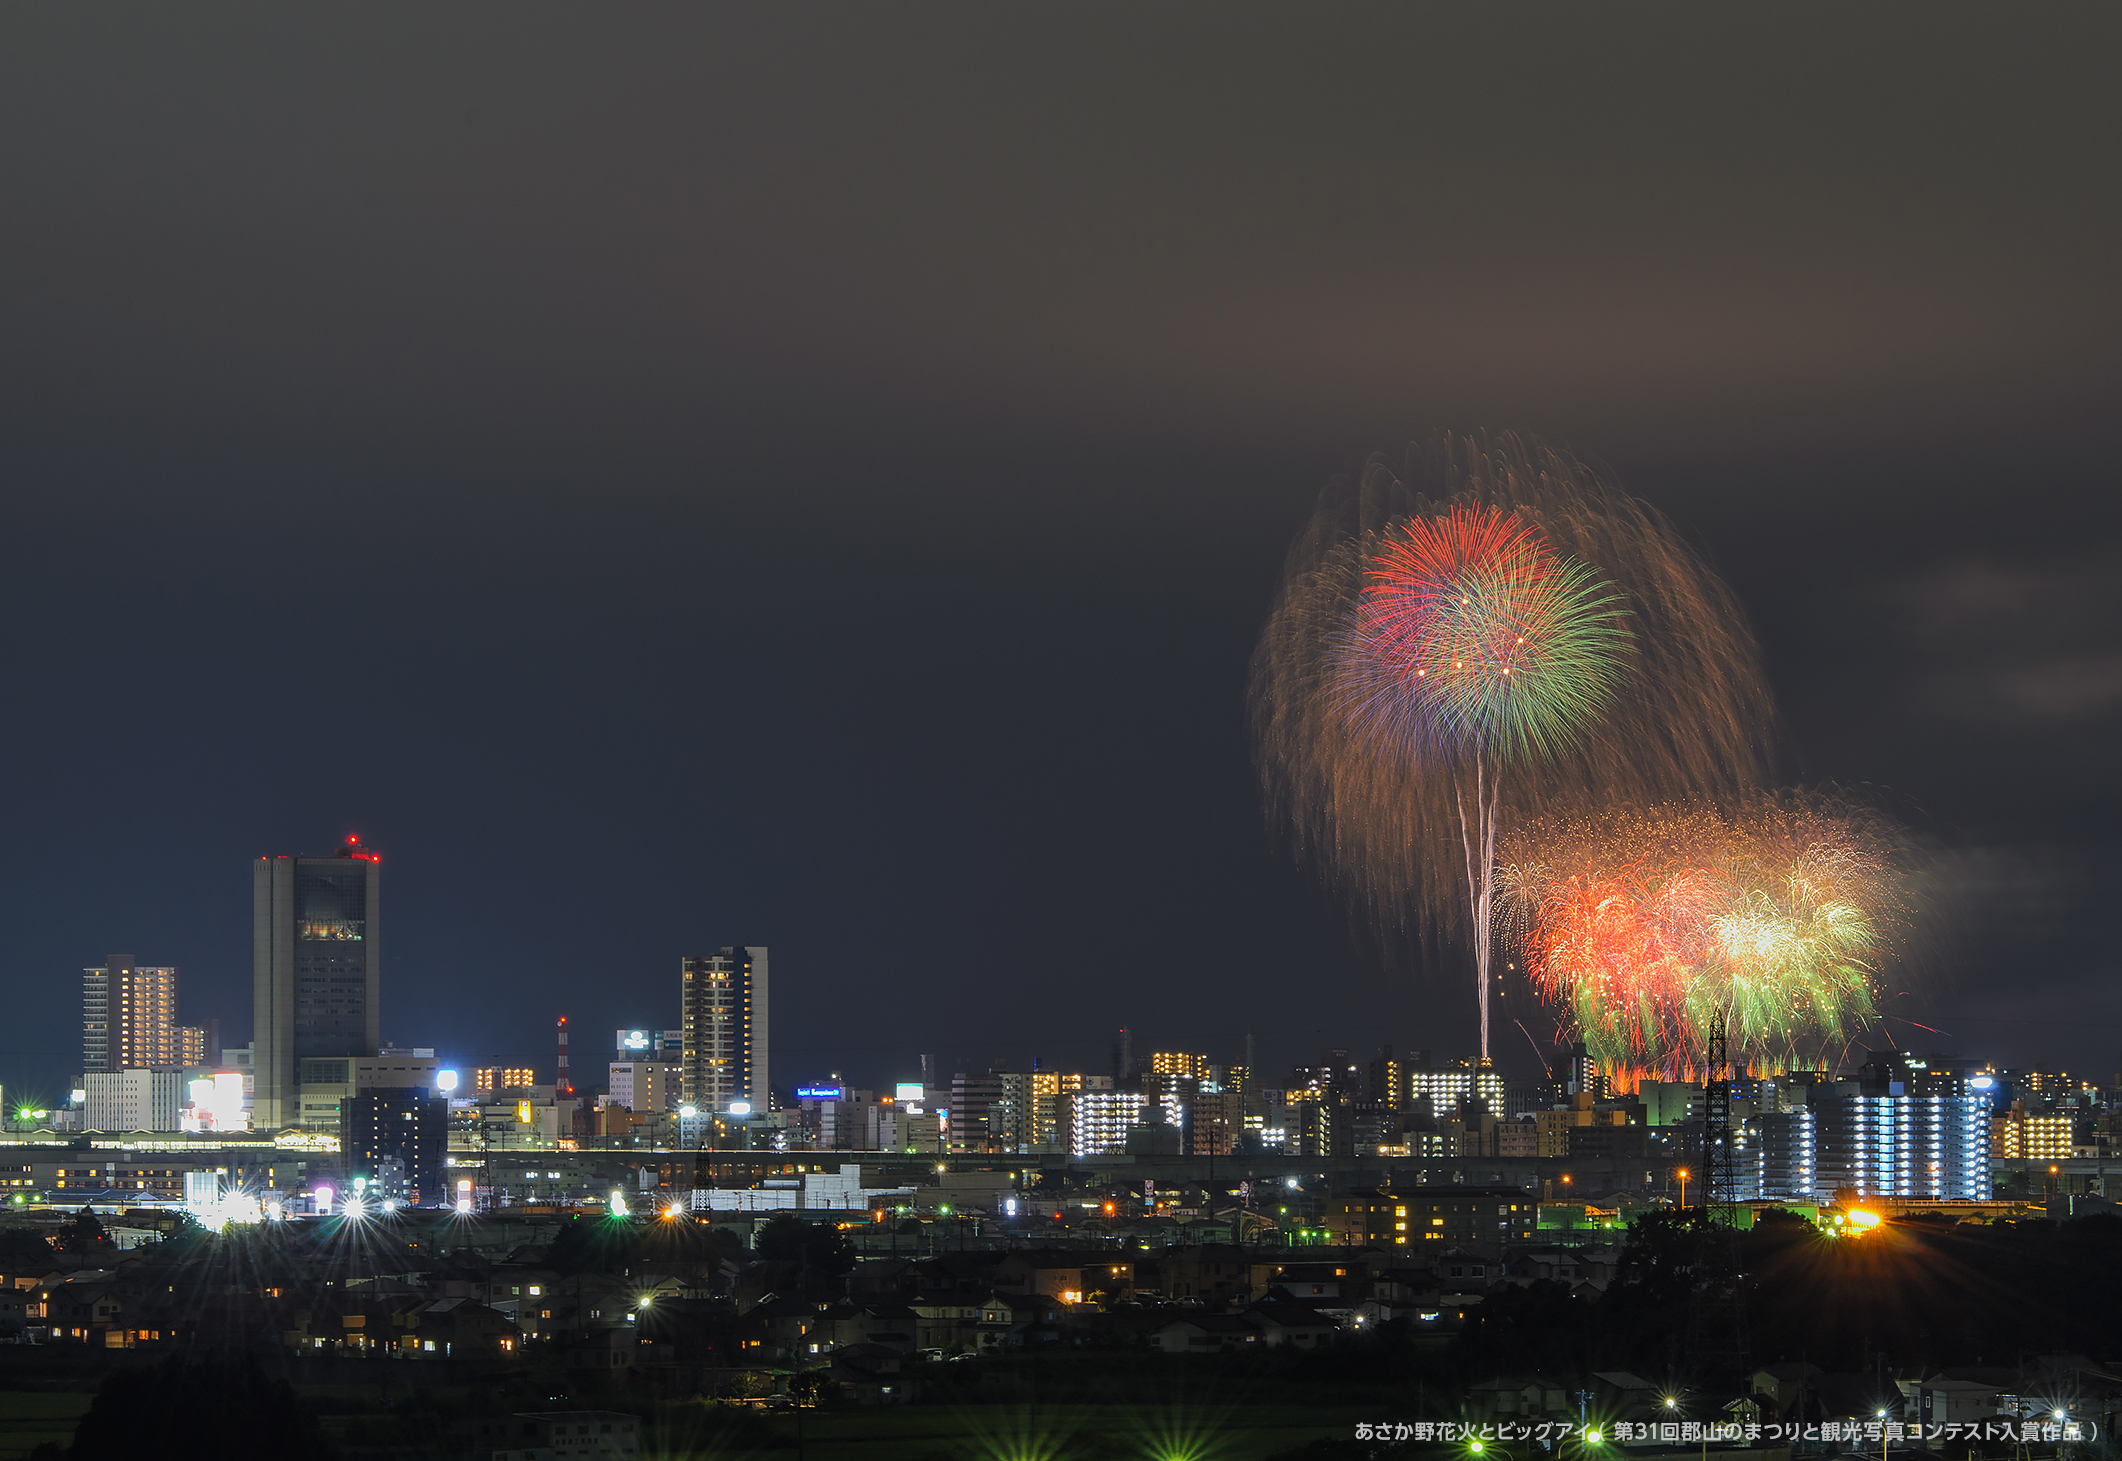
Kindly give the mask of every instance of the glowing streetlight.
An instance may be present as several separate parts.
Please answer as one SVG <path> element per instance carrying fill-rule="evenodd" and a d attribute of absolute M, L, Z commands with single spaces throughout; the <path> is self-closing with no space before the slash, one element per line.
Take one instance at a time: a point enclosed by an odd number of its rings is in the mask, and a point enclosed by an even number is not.
<path fill-rule="evenodd" d="M 609 1203 L 609 1214 L 613 1217 L 625 1217 L 629 1215 L 629 1209 L 623 1192 L 616 1189 L 611 1192 Z"/>

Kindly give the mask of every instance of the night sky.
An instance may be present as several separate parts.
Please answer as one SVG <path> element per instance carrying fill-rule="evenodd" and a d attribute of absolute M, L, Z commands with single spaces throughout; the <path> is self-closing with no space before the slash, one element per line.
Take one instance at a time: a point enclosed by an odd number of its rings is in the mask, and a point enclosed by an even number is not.
<path fill-rule="evenodd" d="M 1670 513 L 1729 578 L 1755 618 L 1786 722 L 1789 778 L 1877 785 L 1942 852 L 1915 958 L 1889 985 L 1895 1040 L 2106 1077 L 2122 1060 L 2113 891 L 2122 872 L 2122 545 L 2114 447 L 2122 372 L 2122 107 L 2114 10 L 1280 7 L 551 7 L 11 8 L 0 21 L 0 751 L 5 774 L 0 1075 L 11 1094 L 57 1091 L 79 1064 L 79 968 L 115 951 L 182 966 L 181 1015 L 249 1033 L 251 857 L 326 850 L 354 831 L 384 853 L 384 1038 L 465 1060 L 551 1059 L 553 1016 L 572 1016 L 579 1072 L 619 1024 L 674 1024 L 680 956 L 734 941 L 772 946 L 775 1081 L 914 1079 L 920 1054 L 1104 1069 L 1114 1030 L 1235 1060 L 1249 1031 L 1269 1072 L 1329 1044 L 1472 1051 L 1470 979 L 1378 955 L 1268 832 L 1246 755 L 1242 676 L 1288 545 L 1323 482 L 1436 426 L 1523 428 L 1570 446 Z M 1535 1046 L 1504 1024 L 1499 1054 L 1530 1074 Z"/>

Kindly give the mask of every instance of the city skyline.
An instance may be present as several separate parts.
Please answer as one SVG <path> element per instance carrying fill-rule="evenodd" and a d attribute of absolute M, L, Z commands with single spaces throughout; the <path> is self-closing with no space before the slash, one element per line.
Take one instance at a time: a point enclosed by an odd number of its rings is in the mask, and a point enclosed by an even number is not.
<path fill-rule="evenodd" d="M 1055 16 L 992 17 L 973 33 L 853 18 L 824 39 L 774 14 L 691 19 L 559 100 L 538 79 L 599 51 L 582 18 L 525 36 L 518 69 L 461 17 L 412 51 L 326 15 L 193 44 L 169 16 L 118 66 L 74 17 L 19 16 L 0 116 L 43 160 L 21 179 L 0 453 L 13 511 L 0 553 L 12 792 L 0 964 L 21 1009 L 0 1034 L 4 1078 L 56 1087 L 80 970 L 117 948 L 185 970 L 179 1020 L 242 1022 L 251 948 L 228 882 L 250 857 L 362 835 L 390 858 L 392 918 L 383 1038 L 412 1046 L 475 1032 L 484 1059 L 538 1056 L 559 1011 L 585 1028 L 673 1021 L 660 990 L 671 960 L 751 929 L 810 994 L 775 1026 L 775 1064 L 794 1075 L 896 1051 L 1092 1066 L 1118 1023 L 1188 1041 L 1283 1040 L 1289 987 L 1306 994 L 1291 1052 L 1370 1029 L 1400 1045 L 1469 1048 L 1460 959 L 1371 946 L 1269 833 L 1244 741 L 1242 681 L 1288 548 L 1323 484 L 1438 427 L 1532 430 L 1570 448 L 1666 514 L 1730 585 L 1759 635 L 1798 781 L 1879 787 L 1944 856 L 1884 990 L 1888 1037 L 2105 1072 L 2122 1048 L 2105 893 L 2122 858 L 2115 765 L 2122 546 L 2109 493 L 2116 212 L 2092 162 L 2114 123 L 2094 44 L 1937 34 L 1931 64 L 1902 66 L 1903 30 L 1865 15 L 1827 52 L 1710 15 L 1639 30 L 1572 17 L 1529 35 L 1496 17 L 1377 16 L 1305 35 L 1247 21 L 1209 49 L 1176 17 L 1141 18 L 1143 45 L 1095 45 Z M 1552 1026 L 1515 1004 L 1494 1020 L 1499 1058 L 1533 1060 Z M 1468 56 L 1391 108 L 1411 56 Z M 1008 40 L 1010 87 L 956 58 Z M 1090 1015 L 1056 1029 L 1052 995 Z"/>
<path fill-rule="evenodd" d="M 2122 381 L 2122 12 L 2111 7 L 875 6 L 140 7 L 0 8 L 0 1242 L 1 1454 L 697 1457 L 1465 1457 L 1475 1461 L 2088 1461 L 2122 1432 L 2122 966 L 2111 907 L 2122 863 L 2122 519 L 2113 446 Z"/>

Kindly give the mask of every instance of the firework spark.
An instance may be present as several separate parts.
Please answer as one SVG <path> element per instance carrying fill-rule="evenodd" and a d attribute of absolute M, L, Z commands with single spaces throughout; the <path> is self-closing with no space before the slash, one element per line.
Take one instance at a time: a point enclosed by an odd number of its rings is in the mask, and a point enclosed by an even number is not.
<path fill-rule="evenodd" d="M 1538 530 L 1513 513 L 1493 507 L 1458 504 L 1437 517 L 1409 520 L 1383 535 L 1366 567 L 1366 581 L 1347 629 L 1339 638 L 1333 673 L 1347 718 L 1364 735 L 1429 755 L 1469 752 L 1500 762 L 1554 754 L 1570 746 L 1610 703 L 1623 675 L 1629 645 L 1615 593 L 1588 568 L 1555 553 Z"/>
<path fill-rule="evenodd" d="M 1669 1075 L 1700 1062 L 1702 1034 L 1725 1018 L 1736 1047 L 1786 1061 L 1840 1042 L 1876 1020 L 1875 978 L 1900 911 L 1900 894 L 1890 831 L 1882 819 L 1846 797 L 1785 795 L 1753 798 L 1733 812 L 1695 804 L 1532 821 L 1514 830 L 1499 873 L 1500 899 L 1536 991 L 1568 1012 L 1590 1054 L 1610 1065 L 1649 1067 Z"/>
<path fill-rule="evenodd" d="M 1271 814 L 1292 827 L 1300 854 L 1314 860 L 1383 931 L 1466 937 L 1475 955 L 1483 1055 L 1487 1050 L 1496 834 L 1529 818 L 1609 803 L 1730 799 L 1761 783 L 1771 714 L 1752 639 L 1730 594 L 1657 512 L 1619 492 L 1574 458 L 1524 438 L 1443 435 L 1411 453 L 1405 473 L 1374 457 L 1357 483 L 1330 484 L 1290 558 L 1283 586 L 1252 662 L 1249 697 L 1256 756 Z"/>

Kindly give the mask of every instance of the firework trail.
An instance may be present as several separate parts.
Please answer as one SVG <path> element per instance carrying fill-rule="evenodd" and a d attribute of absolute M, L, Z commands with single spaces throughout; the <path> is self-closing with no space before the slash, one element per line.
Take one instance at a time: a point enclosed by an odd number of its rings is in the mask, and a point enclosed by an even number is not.
<path fill-rule="evenodd" d="M 1297 848 L 1385 930 L 1415 929 L 1432 943 L 1463 936 L 1474 951 L 1483 1056 L 1487 1055 L 1497 833 L 1529 818 L 1613 803 L 1733 799 L 1761 782 L 1772 713 L 1750 634 L 1732 596 L 1657 512 L 1617 490 L 1576 459 L 1525 437 L 1444 434 L 1411 451 L 1404 471 L 1375 456 L 1357 481 L 1330 484 L 1289 557 L 1281 590 L 1251 664 L 1248 712 L 1269 815 L 1292 828 Z"/>
<path fill-rule="evenodd" d="M 1701 1061 L 1701 1033 L 1726 1018 L 1736 1047 L 1785 1063 L 1844 1041 L 1876 1021 L 1875 982 L 1880 960 L 1902 920 L 1903 894 L 1891 824 L 1861 803 L 1834 793 L 1753 796 L 1733 809 L 1669 805 L 1536 820 L 1513 829 L 1498 876 L 1503 914 L 1537 992 L 1569 1012 L 1590 1054 L 1611 1067 L 1647 1067 L 1669 1077 Z"/>

